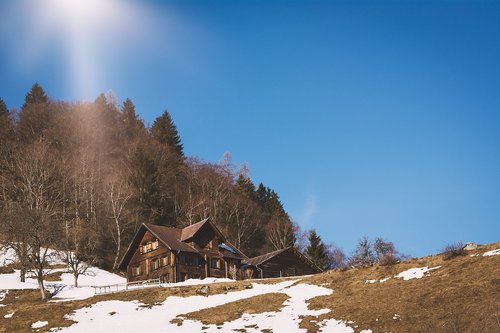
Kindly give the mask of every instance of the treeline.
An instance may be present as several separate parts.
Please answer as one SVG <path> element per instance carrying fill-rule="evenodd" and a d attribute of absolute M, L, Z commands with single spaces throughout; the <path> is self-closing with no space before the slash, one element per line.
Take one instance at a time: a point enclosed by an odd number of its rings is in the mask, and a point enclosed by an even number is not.
<path fill-rule="evenodd" d="M 118 106 L 113 96 L 101 94 L 93 103 L 73 103 L 51 100 L 39 84 L 35 84 L 27 94 L 20 110 L 10 110 L 0 98 L 0 226 L 2 235 L 15 246 L 31 246 L 15 250 L 21 258 L 25 254 L 33 261 L 33 247 L 67 249 L 79 254 L 80 258 L 109 269 L 116 269 L 119 261 L 135 232 L 143 222 L 175 227 L 184 227 L 208 217 L 218 225 L 231 242 L 249 256 L 253 256 L 292 245 L 296 242 L 296 228 L 285 211 L 277 193 L 263 184 L 256 185 L 252 183 L 246 166 L 235 166 L 228 154 L 218 163 L 206 163 L 195 157 L 185 156 L 180 136 L 170 114 L 166 111 L 148 128 L 137 114 L 133 103 L 129 98 Z M 29 262 L 30 270 L 36 262 Z"/>

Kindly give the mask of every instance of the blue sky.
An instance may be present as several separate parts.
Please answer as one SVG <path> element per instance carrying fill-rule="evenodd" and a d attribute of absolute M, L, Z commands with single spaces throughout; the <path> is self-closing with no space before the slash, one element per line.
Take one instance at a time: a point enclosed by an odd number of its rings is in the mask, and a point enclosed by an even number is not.
<path fill-rule="evenodd" d="M 93 100 L 98 93 L 112 90 L 120 102 L 129 96 L 148 124 L 168 108 L 179 129 L 187 154 L 199 156 L 208 161 L 218 161 L 224 152 L 231 152 L 236 163 L 248 162 L 254 183 L 262 182 L 278 191 L 290 216 L 304 228 L 316 228 L 325 241 L 336 243 L 349 253 L 362 235 L 386 237 L 404 252 L 416 256 L 434 253 L 451 241 L 500 242 L 500 1 L 131 1 L 63 0 L 0 0 L 0 95 L 10 107 L 19 107 L 32 83 L 39 82 L 53 99 Z"/>

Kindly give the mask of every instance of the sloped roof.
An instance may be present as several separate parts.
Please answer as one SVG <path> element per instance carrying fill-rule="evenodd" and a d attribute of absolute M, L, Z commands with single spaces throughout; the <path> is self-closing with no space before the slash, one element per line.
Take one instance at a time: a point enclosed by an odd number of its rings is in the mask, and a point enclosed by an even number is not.
<path fill-rule="evenodd" d="M 149 224 L 145 224 L 145 227 L 163 243 L 167 247 L 172 250 L 176 250 L 188 252 L 192 252 L 197 253 L 197 250 L 192 247 L 187 243 L 181 241 L 181 235 L 184 229 L 181 229 Z"/>
<path fill-rule="evenodd" d="M 194 236 L 197 232 L 208 220 L 209 219 L 205 219 L 201 221 L 188 226 L 182 229 L 178 229 L 181 230 L 182 230 L 180 240 L 184 241 L 185 240 L 190 238 Z"/>
<path fill-rule="evenodd" d="M 271 259 L 284 252 L 291 248 L 289 246 L 288 248 L 277 250 L 269 253 L 245 260 L 245 263 L 251 265 L 256 266 L 266 262 Z"/>
<path fill-rule="evenodd" d="M 171 250 L 195 253 L 200 253 L 187 242 L 207 223 L 212 227 L 214 231 L 221 239 L 223 243 L 227 244 L 228 248 L 235 250 L 233 251 L 223 248 L 219 248 L 219 254 L 224 257 L 239 259 L 243 259 L 247 258 L 244 254 L 231 244 L 225 238 L 215 225 L 211 223 L 207 218 L 201 221 L 182 229 L 178 228 L 169 227 L 150 224 L 142 224 L 133 239 L 119 265 L 120 269 L 125 269 L 135 252 L 146 231 L 150 232 L 164 245 Z"/>
<path fill-rule="evenodd" d="M 285 252 L 291 251 L 301 260 L 319 272 L 323 270 L 320 268 L 307 257 L 301 253 L 296 249 L 292 246 L 286 248 L 278 250 L 262 255 L 244 260 L 243 263 L 248 265 L 257 266 L 263 264 Z"/>
<path fill-rule="evenodd" d="M 249 258 L 248 257 L 227 240 L 220 244 L 219 245 L 219 253 L 224 257 L 237 259 L 241 259 L 245 260 Z"/>

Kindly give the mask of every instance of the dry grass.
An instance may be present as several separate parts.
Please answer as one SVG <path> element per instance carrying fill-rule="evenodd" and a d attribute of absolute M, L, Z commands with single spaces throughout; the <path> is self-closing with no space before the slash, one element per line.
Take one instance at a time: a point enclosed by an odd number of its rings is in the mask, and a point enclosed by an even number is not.
<path fill-rule="evenodd" d="M 443 254 L 405 261 L 392 266 L 378 266 L 362 269 L 353 269 L 342 272 L 332 271 L 308 278 L 303 281 L 318 284 L 326 284 L 335 291 L 332 295 L 314 298 L 310 302 L 310 308 L 315 309 L 330 308 L 333 312 L 322 317 L 354 321 L 359 330 L 369 328 L 376 332 L 500 332 L 500 256 L 485 257 L 468 255 L 457 257 L 452 260 L 445 260 Z M 398 273 L 411 268 L 427 266 L 432 267 L 442 265 L 439 269 L 431 271 L 430 276 L 407 281 L 392 278 L 383 283 L 365 283 L 370 279 L 380 279 L 393 276 Z M 312 333 L 318 329 L 313 321 L 317 318 L 304 318 L 302 325 Z M 500 243 L 481 247 L 469 254 L 480 253 L 500 247 Z M 400 318 L 394 319 L 395 314 Z"/>
<path fill-rule="evenodd" d="M 40 301 L 39 290 L 10 290 L 6 297 L 1 303 L 7 306 L 0 307 L 0 333 L 21 332 L 31 332 L 31 324 L 38 320 L 49 322 L 48 326 L 42 328 L 37 332 L 46 332 L 51 327 L 66 327 L 75 323 L 64 316 L 71 313 L 75 310 L 90 306 L 100 301 L 115 300 L 129 301 L 133 300 L 137 300 L 143 303 L 147 306 L 153 306 L 163 301 L 170 296 L 175 296 L 184 297 L 197 295 L 196 291 L 201 286 L 184 286 L 186 287 L 152 288 L 96 296 L 89 299 L 54 303 L 55 302 Z M 249 283 L 245 281 L 241 282 L 227 283 L 218 283 L 210 285 L 210 294 L 218 294 L 227 293 L 229 288 L 233 291 L 243 290 Z M 7 319 L 3 316 L 7 314 L 15 312 L 14 317 Z"/>
<path fill-rule="evenodd" d="M 304 317 L 301 326 L 311 332 L 318 331 L 317 322 L 323 319 L 332 318 L 354 321 L 358 331 L 369 328 L 377 332 L 500 332 L 500 256 L 470 256 L 470 254 L 481 254 L 489 250 L 500 248 L 500 242 L 486 246 L 482 246 L 466 255 L 457 257 L 452 260 L 444 260 L 444 255 L 439 255 L 409 260 L 390 266 L 374 266 L 369 268 L 334 271 L 302 278 L 301 282 L 325 286 L 334 290 L 333 295 L 317 297 L 309 301 L 311 310 L 329 308 L 332 312 L 318 317 Z M 97 296 L 87 300 L 53 303 L 39 301 L 39 290 L 17 291 L 9 291 L 5 300 L 0 303 L 7 305 L 0 308 L 0 332 L 31 332 L 31 324 L 37 320 L 48 321 L 49 325 L 38 331 L 45 332 L 51 327 L 63 327 L 73 324 L 65 316 L 75 310 L 106 300 L 137 300 L 151 306 L 162 302 L 169 296 L 192 296 L 200 286 L 187 286 L 170 288 L 154 288 Z M 190 313 L 186 317 L 216 324 L 240 317 L 243 312 L 253 312 L 278 311 L 287 296 L 282 294 L 270 294 L 231 303 L 216 308 Z M 394 275 L 410 268 L 427 266 L 432 267 L 443 266 L 430 272 L 430 276 L 407 281 L 393 278 Z M 232 283 L 210 284 L 210 294 L 228 293 L 228 286 L 231 291 L 244 290 L 252 281 L 242 281 Z M 393 277 L 384 283 L 367 284 L 365 280 L 381 278 Z M 272 279 L 256 282 L 263 283 L 276 283 L 287 279 Z M 14 317 L 5 320 L 4 315 L 15 312 Z M 401 318 L 393 320 L 394 314 L 398 314 Z"/>
<path fill-rule="evenodd" d="M 60 272 L 54 272 L 47 274 L 44 278 L 45 281 L 61 281 L 61 275 L 65 272 L 58 271 Z"/>
<path fill-rule="evenodd" d="M 287 294 L 279 293 L 269 293 L 240 300 L 211 308 L 204 309 L 199 311 L 188 313 L 177 317 L 200 321 L 206 325 L 221 325 L 225 322 L 235 320 L 241 317 L 244 313 L 253 314 L 268 312 L 275 312 L 282 308 L 284 303 L 288 298 Z M 175 321 L 180 324 L 181 324 L 181 321 Z"/>

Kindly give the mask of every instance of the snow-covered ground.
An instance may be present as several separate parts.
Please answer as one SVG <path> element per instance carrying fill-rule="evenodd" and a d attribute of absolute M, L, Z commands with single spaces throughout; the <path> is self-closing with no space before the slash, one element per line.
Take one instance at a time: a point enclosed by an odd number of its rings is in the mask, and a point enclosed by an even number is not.
<path fill-rule="evenodd" d="M 101 286 L 115 284 L 126 284 L 126 279 L 121 276 L 100 269 L 96 267 L 90 267 L 84 275 L 80 275 L 78 280 L 79 288 L 73 288 L 74 280 L 73 274 L 69 273 L 65 268 L 48 269 L 47 273 L 63 272 L 60 277 L 60 281 L 45 281 L 44 284 L 46 289 L 52 293 L 54 298 L 71 300 L 88 298 L 94 296 L 94 286 Z M 5 297 L 2 290 L 17 289 L 38 289 L 38 284 L 36 279 L 32 278 L 30 273 L 27 274 L 25 283 L 20 281 L 20 271 L 15 269 L 13 273 L 4 274 L 0 274 L 0 300 Z M 0 266 L 4 266 L 16 262 L 17 260 L 15 253 L 12 249 L 4 249 L 0 251 Z M 48 252 L 49 265 L 60 265 L 65 263 L 55 250 L 49 249 Z"/>
<path fill-rule="evenodd" d="M 73 287 L 74 279 L 73 275 L 63 268 L 50 270 L 50 272 L 63 272 L 59 281 L 45 281 L 44 284 L 47 290 L 54 294 L 54 298 L 66 299 L 70 300 L 75 299 L 83 299 L 94 296 L 94 290 L 93 286 L 101 286 L 113 284 L 122 284 L 126 283 L 126 279 L 118 275 L 110 273 L 95 267 L 91 267 L 87 271 L 85 275 L 80 275 L 78 281 L 79 285 L 78 289 Z M 0 274 L 0 289 L 6 290 L 13 289 L 37 289 L 38 285 L 36 279 L 30 277 L 29 272 L 25 282 L 21 282 L 19 270 L 15 270 L 14 273 L 6 274 Z"/>
<path fill-rule="evenodd" d="M 253 288 L 218 295 L 181 297 L 168 297 L 163 303 L 150 307 L 144 307 L 142 303 L 135 301 L 130 302 L 122 301 L 106 301 L 97 303 L 89 307 L 77 310 L 67 318 L 78 322 L 70 327 L 59 329 L 63 332 L 102 332 L 105 326 L 107 331 L 114 330 L 130 331 L 139 330 L 148 327 L 148 332 L 152 333 L 157 332 L 231 332 L 243 328 L 248 332 L 260 332 L 267 329 L 277 333 L 307 332 L 299 327 L 300 321 L 299 317 L 309 315 L 316 316 L 330 312 L 330 309 L 314 310 L 308 309 L 307 301 L 314 297 L 328 295 L 332 293 L 331 289 L 303 283 L 296 284 L 295 280 L 271 284 L 263 284 L 253 283 Z M 255 314 L 243 314 L 240 318 L 218 325 L 205 325 L 198 321 L 185 319 L 180 326 L 170 321 L 183 314 L 217 306 L 251 297 L 276 292 L 284 293 L 289 297 L 278 311 Z M 355 332 L 345 322 L 329 319 L 319 323 L 322 332 Z"/>
<path fill-rule="evenodd" d="M 441 266 L 432 267 L 430 268 L 428 266 L 417 268 L 412 268 L 402 272 L 394 276 L 396 278 L 402 278 L 403 280 L 418 279 L 422 278 L 424 276 L 428 276 L 430 275 L 425 273 L 430 272 L 428 271 L 439 269 Z"/>
<path fill-rule="evenodd" d="M 487 256 L 500 255 L 500 249 L 496 249 L 496 250 L 489 251 L 484 253 L 483 256 Z"/>

